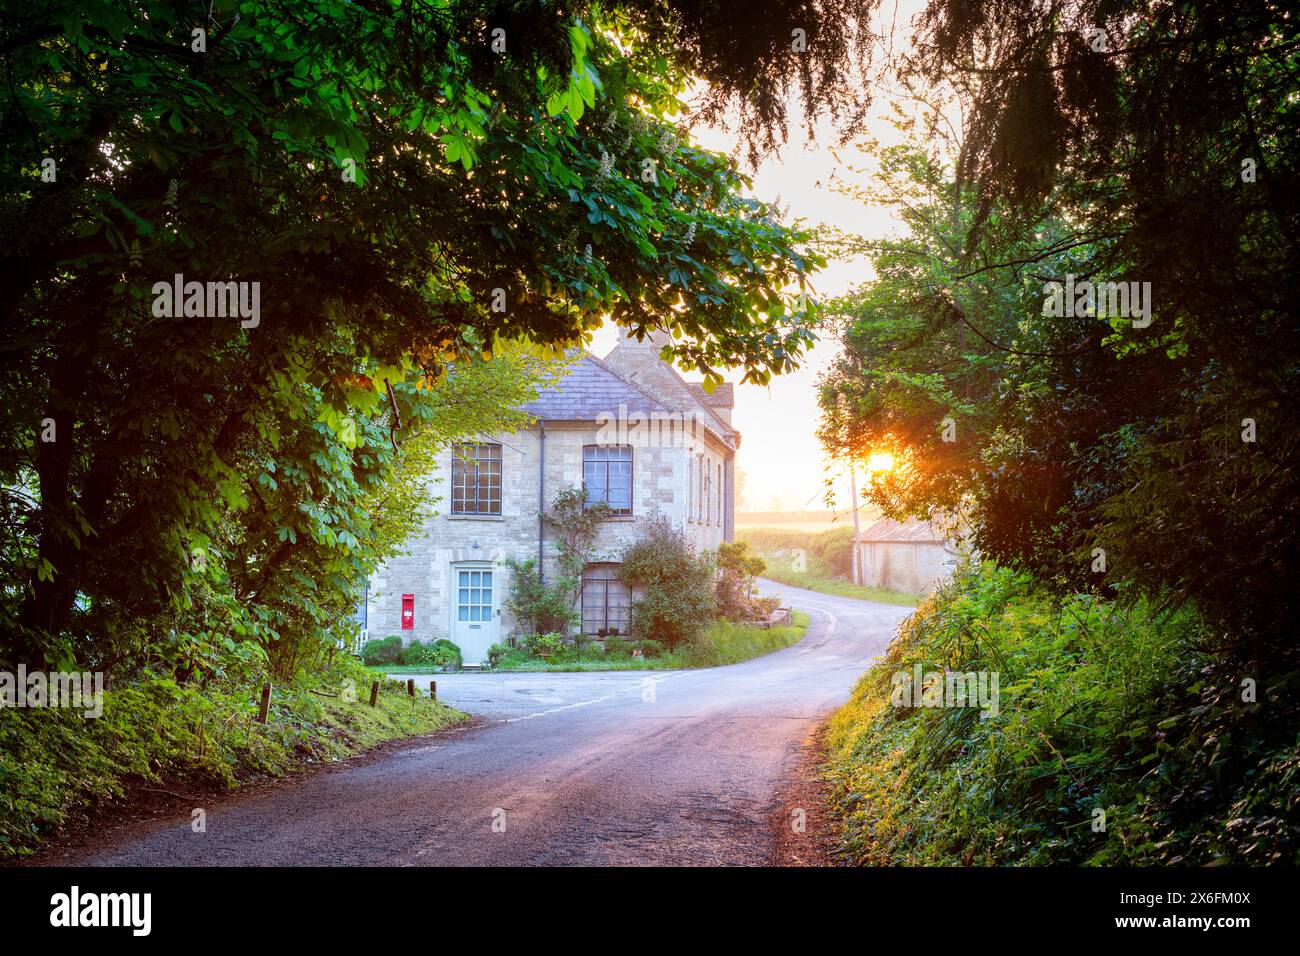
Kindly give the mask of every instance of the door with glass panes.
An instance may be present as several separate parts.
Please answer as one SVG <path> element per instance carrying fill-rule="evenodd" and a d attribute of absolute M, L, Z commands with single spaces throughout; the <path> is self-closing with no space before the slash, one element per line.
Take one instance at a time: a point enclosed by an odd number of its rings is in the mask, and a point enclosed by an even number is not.
<path fill-rule="evenodd" d="M 499 583 L 497 574 L 490 565 L 471 565 L 460 564 L 452 566 L 452 641 L 460 647 L 463 663 L 470 665 L 486 663 L 488 648 L 499 640 L 500 622 L 497 597 Z"/>

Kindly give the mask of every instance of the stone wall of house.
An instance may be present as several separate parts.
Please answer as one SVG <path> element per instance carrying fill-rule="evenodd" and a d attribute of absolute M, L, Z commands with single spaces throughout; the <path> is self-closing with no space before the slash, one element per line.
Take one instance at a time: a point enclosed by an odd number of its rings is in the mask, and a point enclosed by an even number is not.
<path fill-rule="evenodd" d="M 450 636 L 453 563 L 481 561 L 495 572 L 503 638 L 517 629 L 504 605 L 510 573 L 504 562 L 509 558 L 524 560 L 538 555 L 539 465 L 540 427 L 529 430 L 501 436 L 503 481 L 502 514 L 498 516 L 463 516 L 450 514 L 451 449 L 445 450 L 431 479 L 438 484 L 439 511 L 409 548 L 409 554 L 390 561 L 371 578 L 368 597 L 367 639 L 398 635 L 408 642 Z M 592 561 L 616 561 L 656 514 L 664 515 L 676 528 L 685 527 L 699 547 L 717 548 L 723 524 L 688 521 L 684 493 L 687 462 L 695 447 L 633 446 L 633 517 L 612 517 L 602 522 L 592 556 Z M 560 490 L 581 486 L 583 445 L 598 443 L 596 424 L 552 422 L 546 425 L 544 502 L 548 507 Z M 552 582 L 558 572 L 553 534 L 545 534 L 544 574 Z M 401 595 L 415 595 L 414 628 L 401 630 Z"/>
<path fill-rule="evenodd" d="M 451 515 L 452 449 L 444 450 L 431 479 L 440 498 L 438 513 L 408 547 L 408 553 L 390 561 L 371 578 L 368 591 L 365 639 L 400 636 L 406 641 L 453 637 L 454 566 L 469 561 L 492 571 L 502 639 L 518 631 L 505 605 L 509 584 L 507 560 L 536 558 L 539 550 L 539 507 L 548 507 L 561 489 L 582 486 L 584 445 L 626 441 L 633 446 L 633 515 L 603 521 L 591 560 L 615 562 L 657 514 L 685 532 L 699 550 L 713 550 L 733 535 L 734 449 L 723 437 L 735 434 L 703 408 L 679 376 L 658 359 L 659 338 L 647 343 L 624 343 L 604 361 L 620 375 L 632 380 L 667 408 L 693 410 L 635 436 L 613 437 L 601 422 L 557 420 L 486 440 L 502 444 L 502 512 L 499 516 Z M 545 533 L 543 571 L 547 581 L 554 581 L 558 571 L 553 533 Z M 414 594 L 414 628 L 401 629 L 402 594 Z M 595 412 L 575 402 L 573 409 L 591 417 Z M 709 497 L 703 501 L 703 485 L 707 484 Z M 701 468 L 706 470 L 708 482 L 702 482 Z M 601 414 L 618 414 L 614 407 Z"/>

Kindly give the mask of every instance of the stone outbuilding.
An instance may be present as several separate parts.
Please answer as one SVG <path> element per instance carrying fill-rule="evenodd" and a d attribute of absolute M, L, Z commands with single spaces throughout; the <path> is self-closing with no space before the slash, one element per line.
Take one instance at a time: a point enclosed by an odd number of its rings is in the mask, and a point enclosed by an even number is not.
<path fill-rule="evenodd" d="M 943 533 L 931 522 L 913 518 L 900 522 L 882 517 L 860 533 L 857 544 L 863 585 L 921 596 L 930 592 L 935 585 L 951 577 L 960 557 L 956 544 L 946 539 Z"/>

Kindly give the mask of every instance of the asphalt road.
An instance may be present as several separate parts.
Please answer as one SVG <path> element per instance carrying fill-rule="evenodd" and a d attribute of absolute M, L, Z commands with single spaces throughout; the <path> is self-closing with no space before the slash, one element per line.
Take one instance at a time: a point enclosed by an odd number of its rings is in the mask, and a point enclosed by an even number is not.
<path fill-rule="evenodd" d="M 384 756 L 224 802 L 208 811 L 206 833 L 192 833 L 189 817 L 131 827 L 59 862 L 98 865 L 527 865 L 762 864 L 772 860 L 775 842 L 769 818 L 804 740 L 826 714 L 845 699 L 858 676 L 884 651 L 895 625 L 910 609 L 829 596 L 765 582 L 763 590 L 810 614 L 811 626 L 799 645 L 742 664 L 699 671 L 437 675 L 440 699 L 485 719 L 478 724 Z"/>

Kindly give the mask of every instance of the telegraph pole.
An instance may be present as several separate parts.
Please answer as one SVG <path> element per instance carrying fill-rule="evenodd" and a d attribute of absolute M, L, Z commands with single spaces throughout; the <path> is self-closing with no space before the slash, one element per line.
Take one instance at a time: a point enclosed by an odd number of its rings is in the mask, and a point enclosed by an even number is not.
<path fill-rule="evenodd" d="M 861 585 L 860 560 L 860 548 L 859 539 L 860 533 L 858 509 L 859 504 L 857 491 L 855 470 L 852 458 L 848 462 L 851 489 L 854 536 L 852 546 L 852 560 L 851 571 L 853 583 L 857 585 Z"/>

